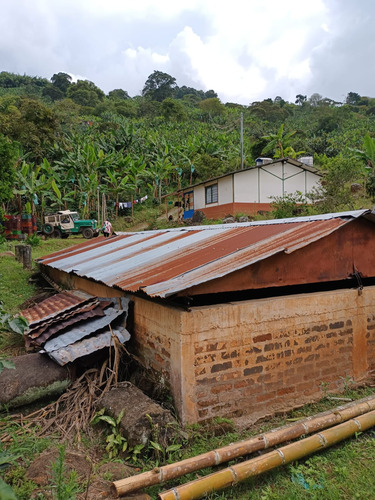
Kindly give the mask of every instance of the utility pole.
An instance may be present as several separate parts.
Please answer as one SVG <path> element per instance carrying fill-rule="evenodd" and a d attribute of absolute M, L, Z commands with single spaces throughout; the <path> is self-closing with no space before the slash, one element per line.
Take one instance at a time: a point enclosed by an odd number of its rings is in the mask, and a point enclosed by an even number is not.
<path fill-rule="evenodd" d="M 240 133 L 240 146 L 241 164 L 241 168 L 242 170 L 244 166 L 243 163 L 243 112 L 241 112 L 241 118 L 240 122 L 241 126 Z"/>

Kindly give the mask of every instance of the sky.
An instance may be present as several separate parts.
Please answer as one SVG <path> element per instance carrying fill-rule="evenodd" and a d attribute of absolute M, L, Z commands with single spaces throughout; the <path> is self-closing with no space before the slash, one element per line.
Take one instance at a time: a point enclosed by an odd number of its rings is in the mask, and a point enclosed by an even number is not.
<path fill-rule="evenodd" d="M 293 103 L 297 94 L 310 96 L 315 93 L 342 103 L 349 92 L 356 92 L 363 96 L 374 97 L 375 66 L 373 59 L 375 52 L 375 38 L 373 34 L 375 17 L 375 2 L 371 0 L 235 0 L 228 2 L 210 0 L 1 0 L 0 31 L 0 71 L 50 78 L 57 72 L 69 73 L 75 79 L 91 80 L 106 93 L 121 87 L 131 96 L 140 95 L 148 76 L 156 70 L 167 73 L 175 78 L 178 86 L 186 85 L 204 91 L 214 89 L 223 103 L 230 102 L 247 105 L 253 102 L 278 96 Z"/>

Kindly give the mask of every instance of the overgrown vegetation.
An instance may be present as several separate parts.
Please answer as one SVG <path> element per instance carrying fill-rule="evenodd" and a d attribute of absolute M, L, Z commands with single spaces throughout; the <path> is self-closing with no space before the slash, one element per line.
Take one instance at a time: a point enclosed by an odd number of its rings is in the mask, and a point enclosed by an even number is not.
<path fill-rule="evenodd" d="M 174 77 L 156 70 L 147 80 L 141 96 L 130 98 L 126 90 L 116 89 L 106 95 L 93 82 L 83 81 L 72 83 L 70 76 L 64 73 L 54 74 L 50 80 L 0 72 L 0 157 L 4 172 L 0 185 L 2 207 L 7 213 L 30 212 L 42 217 L 45 212 L 66 208 L 80 211 L 83 217 L 96 216 L 98 202 L 105 196 L 109 216 L 125 215 L 133 217 L 139 206 L 133 202 L 147 199 L 147 203 L 160 202 L 162 196 L 184 186 L 240 168 L 240 114 L 243 113 L 244 133 L 243 138 L 244 166 L 252 166 L 259 155 L 274 157 L 308 155 L 314 157 L 314 165 L 324 173 L 323 189 L 310 200 L 319 212 L 333 211 L 371 206 L 374 197 L 375 99 L 350 92 L 342 104 L 314 93 L 311 97 L 297 95 L 295 103 L 287 102 L 279 96 L 244 106 L 233 103 L 222 104 L 213 90 L 206 92 L 177 85 Z M 353 196 L 352 184 L 357 184 L 357 195 Z"/>

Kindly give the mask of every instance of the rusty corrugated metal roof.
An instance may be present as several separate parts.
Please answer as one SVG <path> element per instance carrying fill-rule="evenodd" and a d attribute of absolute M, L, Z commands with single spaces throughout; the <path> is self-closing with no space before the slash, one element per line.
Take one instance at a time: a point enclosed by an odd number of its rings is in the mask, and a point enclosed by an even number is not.
<path fill-rule="evenodd" d="M 374 218 L 371 212 L 366 210 L 316 216 L 246 223 L 177 228 L 173 229 L 123 234 L 110 238 L 70 248 L 39 260 L 44 265 L 98 281 L 110 286 L 133 292 L 141 290 L 151 297 L 167 297 L 192 287 L 224 276 L 281 252 L 290 253 L 330 234 L 349 222 L 359 217 Z"/>
<path fill-rule="evenodd" d="M 28 320 L 30 326 L 31 326 L 37 323 L 41 320 L 45 321 L 46 319 L 51 318 L 66 311 L 73 309 L 96 298 L 84 292 L 77 290 L 72 290 L 70 291 L 66 291 L 52 296 L 38 304 L 30 308 L 21 311 L 20 314 Z"/>

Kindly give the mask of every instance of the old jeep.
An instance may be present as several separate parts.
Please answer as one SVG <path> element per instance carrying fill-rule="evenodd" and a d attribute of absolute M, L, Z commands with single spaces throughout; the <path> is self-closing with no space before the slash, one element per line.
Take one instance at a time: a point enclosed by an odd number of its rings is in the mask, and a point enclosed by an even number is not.
<path fill-rule="evenodd" d="M 45 235 L 57 238 L 66 238 L 71 234 L 82 234 L 83 237 L 88 239 L 98 235 L 99 231 L 97 227 L 97 222 L 95 219 L 85 220 L 81 220 L 78 213 L 67 210 L 63 211 L 59 211 L 54 214 L 45 215 L 42 231 Z"/>

